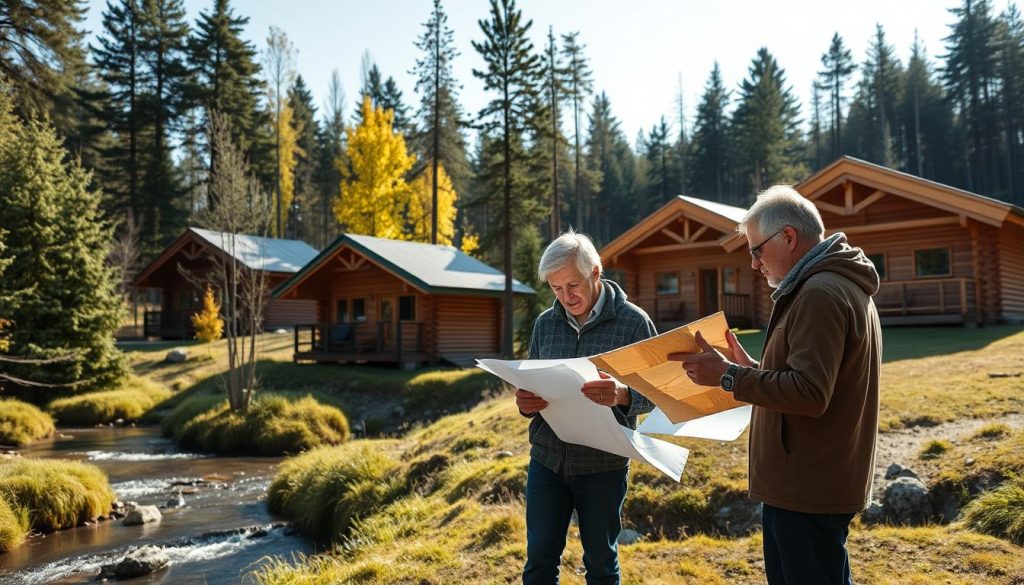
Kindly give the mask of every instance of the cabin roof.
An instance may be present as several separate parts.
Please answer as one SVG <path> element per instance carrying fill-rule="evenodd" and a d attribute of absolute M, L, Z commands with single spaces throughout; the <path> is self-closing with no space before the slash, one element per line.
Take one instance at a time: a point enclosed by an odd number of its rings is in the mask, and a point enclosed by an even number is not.
<path fill-rule="evenodd" d="M 296 273 L 317 255 L 317 251 L 303 241 L 262 237 L 239 234 L 234 235 L 234 255 L 228 250 L 232 247 L 230 240 L 232 234 L 192 227 L 188 229 L 213 246 L 233 257 L 249 269 L 283 273 Z"/>

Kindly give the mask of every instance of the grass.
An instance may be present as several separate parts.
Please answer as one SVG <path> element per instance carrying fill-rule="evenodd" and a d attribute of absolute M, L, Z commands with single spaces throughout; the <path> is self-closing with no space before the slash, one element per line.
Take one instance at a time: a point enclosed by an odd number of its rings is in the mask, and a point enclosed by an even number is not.
<path fill-rule="evenodd" d="M 953 448 L 952 442 L 945 440 L 934 439 L 927 442 L 922 448 L 919 455 L 921 459 L 935 459 Z"/>
<path fill-rule="evenodd" d="M 299 452 L 323 445 L 336 445 L 346 442 L 350 435 L 348 421 L 342 411 L 310 395 L 284 394 L 259 394 L 245 412 L 230 411 L 226 400 L 206 396 L 195 396 L 180 404 L 169 416 L 164 428 L 183 447 L 199 451 L 228 454 L 280 455 Z"/>
<path fill-rule="evenodd" d="M 46 533 L 76 526 L 83 522 L 108 513 L 115 498 L 106 476 L 98 467 L 80 462 L 59 460 L 15 459 L 0 463 L 0 499 L 4 499 L 17 519 L 27 518 L 29 527 L 33 530 Z"/>
<path fill-rule="evenodd" d="M 29 531 L 29 523 L 27 509 L 23 508 L 18 508 L 18 513 L 9 505 L 4 497 L 0 496 L 0 553 L 8 552 L 19 546 L 25 539 Z"/>
<path fill-rule="evenodd" d="M 934 479 L 929 487 L 932 496 L 933 506 L 940 510 L 945 519 L 951 520 L 961 508 L 980 494 L 997 487 L 1006 480 L 1024 475 L 1024 430 L 1011 431 L 994 436 L 986 426 L 969 437 L 962 437 L 955 446 L 942 456 L 929 463 L 935 467 L 928 470 Z M 964 464 L 968 460 L 973 462 L 969 465 Z"/>
<path fill-rule="evenodd" d="M 979 532 L 1005 538 L 1019 545 L 1024 545 L 1024 479 L 1019 478 L 1005 483 L 993 490 L 982 495 L 973 501 L 965 508 L 963 520 L 967 526 Z"/>
<path fill-rule="evenodd" d="M 152 409 L 171 397 L 173 393 L 151 380 L 132 375 L 119 389 L 90 393 L 54 400 L 48 405 L 47 409 L 61 425 L 93 426 L 115 422 L 120 419 L 124 422 L 133 422 L 141 420 Z"/>
<path fill-rule="evenodd" d="M 31 404 L 13 399 L 0 399 L 0 445 L 4 445 L 22 447 L 38 439 L 47 437 L 55 431 L 54 421 L 48 414 Z"/>

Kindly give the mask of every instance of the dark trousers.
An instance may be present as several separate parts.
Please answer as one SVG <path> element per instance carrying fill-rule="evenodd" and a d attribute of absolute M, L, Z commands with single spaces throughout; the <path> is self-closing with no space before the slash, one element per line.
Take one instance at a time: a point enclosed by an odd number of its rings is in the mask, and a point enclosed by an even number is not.
<path fill-rule="evenodd" d="M 580 534 L 584 552 L 583 558 L 587 585 L 617 585 L 621 582 L 617 551 L 617 539 L 621 529 L 621 512 L 626 492 L 627 469 L 591 474 L 565 477 L 550 470 L 538 462 L 531 460 L 526 484 L 527 559 L 523 573 L 523 585 L 556 585 L 559 581 L 559 564 L 573 510 L 577 511 Z"/>
<path fill-rule="evenodd" d="M 763 528 L 763 544 L 766 574 L 769 585 L 853 585 L 846 546 L 849 524 L 855 514 L 815 514 L 796 512 L 765 505 L 762 512 Z"/>

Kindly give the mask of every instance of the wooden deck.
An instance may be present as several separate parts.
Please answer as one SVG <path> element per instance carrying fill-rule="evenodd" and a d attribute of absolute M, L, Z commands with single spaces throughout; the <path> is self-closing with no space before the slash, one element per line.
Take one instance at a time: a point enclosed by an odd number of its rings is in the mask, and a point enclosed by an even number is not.
<path fill-rule="evenodd" d="M 327 351 L 314 350 L 310 351 L 295 352 L 292 360 L 296 363 L 378 363 L 408 365 L 412 364 L 419 365 L 425 363 L 428 359 L 427 354 L 419 352 L 403 352 L 400 357 L 395 351 L 382 352 L 364 351 L 357 352 Z"/>

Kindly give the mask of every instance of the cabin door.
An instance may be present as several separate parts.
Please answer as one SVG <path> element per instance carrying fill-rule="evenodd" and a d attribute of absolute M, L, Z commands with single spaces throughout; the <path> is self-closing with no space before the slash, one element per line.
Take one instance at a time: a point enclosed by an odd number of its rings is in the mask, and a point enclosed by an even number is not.
<path fill-rule="evenodd" d="M 719 311 L 719 282 L 717 269 L 699 269 L 699 298 L 700 318 Z"/>
<path fill-rule="evenodd" d="M 380 296 L 380 307 L 378 325 L 378 343 L 380 350 L 389 349 L 394 346 L 395 326 L 395 300 L 393 296 Z"/>

